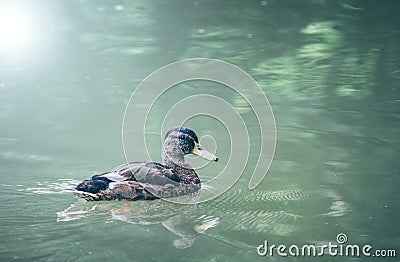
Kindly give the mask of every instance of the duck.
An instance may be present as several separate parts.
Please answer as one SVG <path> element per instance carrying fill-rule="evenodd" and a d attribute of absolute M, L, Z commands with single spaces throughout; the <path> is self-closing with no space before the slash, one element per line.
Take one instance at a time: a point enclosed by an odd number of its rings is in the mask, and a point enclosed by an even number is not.
<path fill-rule="evenodd" d="M 90 178 L 83 181 L 72 189 L 73 193 L 89 201 L 114 200 L 126 200 L 130 201 L 145 200 L 152 200 L 162 198 L 167 198 L 193 194 L 200 190 L 201 186 L 201 181 L 194 169 L 185 160 L 185 156 L 192 153 L 209 161 L 218 161 L 217 157 L 203 148 L 200 144 L 196 134 L 192 129 L 182 126 L 173 128 L 166 133 L 162 146 L 162 164 L 148 161 L 144 162 L 132 162 L 121 165 L 115 168 L 111 171 L 95 175 Z"/>

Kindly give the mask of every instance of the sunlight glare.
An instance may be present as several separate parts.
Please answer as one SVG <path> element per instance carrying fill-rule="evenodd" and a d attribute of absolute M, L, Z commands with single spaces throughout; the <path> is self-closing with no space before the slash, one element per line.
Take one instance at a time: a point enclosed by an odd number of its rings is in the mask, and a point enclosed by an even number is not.
<path fill-rule="evenodd" d="M 0 50 L 3 52 L 16 52 L 23 51 L 30 47 L 35 41 L 35 23 L 34 19 L 30 16 L 28 12 L 19 7 L 3 7 L 0 11 Z"/>

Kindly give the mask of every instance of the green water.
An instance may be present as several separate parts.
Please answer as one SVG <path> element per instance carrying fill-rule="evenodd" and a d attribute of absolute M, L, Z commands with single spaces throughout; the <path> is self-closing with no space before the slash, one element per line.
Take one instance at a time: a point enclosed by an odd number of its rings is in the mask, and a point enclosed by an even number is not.
<path fill-rule="evenodd" d="M 25 51 L 1 45 L 0 90 L 0 172 L 1 176 L 0 261 L 246 261 L 317 260 L 307 257 L 258 256 L 256 248 L 267 240 L 269 244 L 299 245 L 336 243 L 336 235 L 346 233 L 349 244 L 370 245 L 375 249 L 397 250 L 395 258 L 370 258 L 371 261 L 398 261 L 400 249 L 399 207 L 398 202 L 400 139 L 400 61 L 398 4 L 395 0 L 382 3 L 375 1 L 185 1 L 13 1 L 36 17 L 36 38 Z M 215 83 L 200 81 L 178 85 L 165 94 L 150 114 L 147 126 L 148 150 L 154 160 L 160 161 L 160 132 L 164 114 L 179 100 L 194 94 L 207 93 L 224 99 L 234 105 L 245 121 L 250 137 L 250 157 L 244 173 L 232 188 L 214 200 L 196 205 L 179 205 L 160 200 L 148 202 L 133 202 L 129 207 L 123 202 L 87 202 L 62 191 L 97 173 L 108 171 L 125 161 L 121 136 L 124 110 L 135 87 L 151 72 L 171 62 L 196 57 L 215 58 L 235 64 L 253 76 L 269 99 L 276 120 L 277 140 L 275 156 L 267 176 L 255 190 L 248 190 L 252 170 L 258 158 L 257 149 L 261 141 L 256 118 L 249 105 L 228 88 Z M 215 119 L 198 117 L 186 122 L 200 134 L 214 136 L 219 161 L 197 170 L 201 180 L 206 181 L 222 170 L 228 161 L 231 147 L 226 128 Z M 366 257 L 332 257 L 327 254 L 317 259 L 324 261 L 365 261 Z M 131 144 L 143 138 L 132 136 Z M 2 43 L 13 36 L 2 35 Z"/>

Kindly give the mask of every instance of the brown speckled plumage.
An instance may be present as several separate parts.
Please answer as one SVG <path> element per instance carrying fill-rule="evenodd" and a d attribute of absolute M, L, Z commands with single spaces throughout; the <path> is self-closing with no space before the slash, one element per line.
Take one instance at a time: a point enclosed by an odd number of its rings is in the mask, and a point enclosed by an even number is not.
<path fill-rule="evenodd" d="M 194 146 L 198 146 L 198 140 L 196 135 L 192 130 L 182 127 L 178 127 L 170 130 L 167 134 L 163 144 L 162 153 L 163 164 L 151 162 L 133 162 L 116 167 L 111 172 L 93 176 L 90 180 L 86 180 L 76 187 L 75 194 L 88 200 L 94 201 L 101 200 L 119 200 L 124 199 L 132 201 L 141 200 L 151 200 L 159 198 L 167 198 L 196 193 L 201 187 L 200 180 L 196 173 L 184 159 L 185 154 L 193 153 Z"/>

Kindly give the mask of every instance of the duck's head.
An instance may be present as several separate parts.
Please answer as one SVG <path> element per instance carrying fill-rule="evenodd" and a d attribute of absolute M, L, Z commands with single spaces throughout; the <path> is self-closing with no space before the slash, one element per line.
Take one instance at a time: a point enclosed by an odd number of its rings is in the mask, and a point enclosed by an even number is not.
<path fill-rule="evenodd" d="M 199 143 L 198 137 L 194 131 L 188 128 L 184 127 L 177 127 L 168 131 L 165 137 L 163 145 L 163 162 L 183 160 L 184 155 L 191 154 L 197 155 L 207 160 L 212 161 L 218 161 L 218 158 L 213 154 L 204 149 Z"/>

